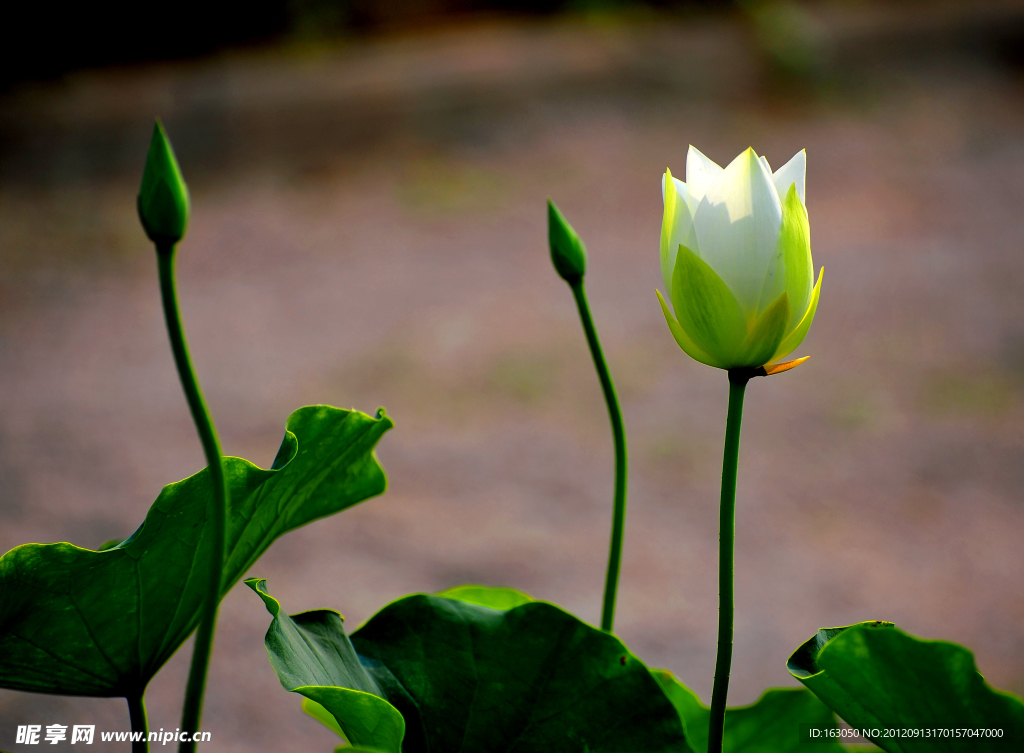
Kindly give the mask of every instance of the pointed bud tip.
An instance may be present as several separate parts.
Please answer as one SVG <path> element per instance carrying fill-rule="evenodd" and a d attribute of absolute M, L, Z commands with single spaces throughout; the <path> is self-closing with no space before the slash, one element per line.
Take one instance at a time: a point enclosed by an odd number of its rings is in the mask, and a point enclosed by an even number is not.
<path fill-rule="evenodd" d="M 582 279 L 586 271 L 587 257 L 585 246 L 573 228 L 566 220 L 552 200 L 548 197 L 548 228 L 551 259 L 556 270 L 561 277 L 571 284 Z"/>
<path fill-rule="evenodd" d="M 159 120 L 155 124 L 138 196 L 137 205 L 140 220 L 149 238 L 159 246 L 176 244 L 184 236 L 189 217 L 189 197 L 186 185 L 172 147 Z"/>

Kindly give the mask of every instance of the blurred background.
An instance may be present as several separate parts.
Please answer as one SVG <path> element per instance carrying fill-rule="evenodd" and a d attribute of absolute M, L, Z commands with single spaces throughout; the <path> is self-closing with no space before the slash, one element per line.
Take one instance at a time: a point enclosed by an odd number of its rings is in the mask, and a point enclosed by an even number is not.
<path fill-rule="evenodd" d="M 750 145 L 777 167 L 806 147 L 814 265 L 828 267 L 815 326 L 797 354 L 813 357 L 797 371 L 750 384 L 739 478 L 736 647 L 731 702 L 752 703 L 767 686 L 794 685 L 784 661 L 816 628 L 884 618 L 917 635 L 967 644 L 993 686 L 1024 693 L 1024 295 L 1024 2 L 662 2 L 465 0 L 286 0 L 219 4 L 187 1 L 122 10 L 23 3 L 5 9 L 0 142 L 0 552 L 25 542 L 69 541 L 89 548 L 133 532 L 163 485 L 201 469 L 203 457 L 177 381 L 160 311 L 154 254 L 135 218 L 135 196 L 155 115 L 164 120 L 191 188 L 194 214 L 178 260 L 182 308 L 193 356 L 227 453 L 270 465 L 290 411 L 310 402 L 390 412 L 397 425 L 378 445 L 391 485 L 386 495 L 283 537 L 253 569 L 292 612 L 330 606 L 345 613 L 351 630 L 397 596 L 470 582 L 514 586 L 598 622 L 611 510 L 612 451 L 608 419 L 569 290 L 549 266 L 544 199 L 551 195 L 588 244 L 590 301 L 623 403 L 631 456 L 630 497 L 616 632 L 651 666 L 669 668 L 708 701 L 712 684 L 717 618 L 717 502 L 727 391 L 725 374 L 690 361 L 671 340 L 657 303 L 661 175 L 667 166 L 682 176 L 689 143 L 723 165 Z M 204 719 L 215 751 L 330 750 L 337 738 L 299 711 L 299 698 L 282 691 L 262 649 L 269 616 L 249 589 L 236 587 L 223 603 Z M 16 724 L 95 724 L 103 731 L 129 728 L 124 700 L 49 697 L 0 690 L 0 747 L 13 749 Z M 152 729 L 177 727 L 191 643 L 153 681 L 148 697 Z"/>

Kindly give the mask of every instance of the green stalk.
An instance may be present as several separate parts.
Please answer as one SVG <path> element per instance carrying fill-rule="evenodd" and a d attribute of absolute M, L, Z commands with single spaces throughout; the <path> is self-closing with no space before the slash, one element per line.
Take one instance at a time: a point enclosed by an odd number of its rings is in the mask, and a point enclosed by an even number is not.
<path fill-rule="evenodd" d="M 222 573 L 225 556 L 226 523 L 229 494 L 219 443 L 213 423 L 205 404 L 191 364 L 181 323 L 174 280 L 174 244 L 157 244 L 160 283 L 164 313 L 175 361 L 189 407 L 200 437 L 208 465 L 213 492 L 212 509 L 208 511 L 210 567 L 207 579 L 207 590 L 200 622 L 197 632 L 183 710 L 182 731 L 190 733 L 188 742 L 180 742 L 179 753 L 192 753 L 197 745 L 191 741 L 192 734 L 199 730 L 207 673 L 221 592 Z"/>
<path fill-rule="evenodd" d="M 724 728 L 733 646 L 734 602 L 734 573 L 735 507 L 738 461 L 744 393 L 751 374 L 749 369 L 729 371 L 730 388 L 723 463 L 720 509 L 719 589 L 720 593 L 718 647 L 708 735 L 708 753 L 722 753 Z"/>
<path fill-rule="evenodd" d="M 601 620 L 601 630 L 612 632 L 617 591 L 620 569 L 626 507 L 627 457 L 625 434 L 621 412 L 614 386 L 600 345 L 587 300 L 582 277 L 570 282 L 607 405 L 611 423 L 615 449 L 615 476 L 614 499 L 611 539 Z"/>
<path fill-rule="evenodd" d="M 133 733 L 142 733 L 142 740 L 132 740 L 132 753 L 149 753 L 148 737 L 149 733 L 148 721 L 143 694 L 141 692 L 136 696 L 128 696 L 127 699 L 129 709 L 131 728 Z"/>

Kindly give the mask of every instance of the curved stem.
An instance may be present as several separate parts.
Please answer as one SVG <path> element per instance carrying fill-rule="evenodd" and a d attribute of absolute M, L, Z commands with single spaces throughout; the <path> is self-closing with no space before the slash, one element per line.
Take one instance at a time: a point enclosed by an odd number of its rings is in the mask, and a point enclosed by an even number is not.
<path fill-rule="evenodd" d="M 718 646 L 708 737 L 708 753 L 722 753 L 725 717 L 733 647 L 735 508 L 737 474 L 744 392 L 750 375 L 729 371 L 730 388 L 724 451 L 720 509 L 720 545 L 719 568 L 720 613 L 719 617 Z"/>
<path fill-rule="evenodd" d="M 149 734 L 148 721 L 143 694 L 141 692 L 136 696 L 130 696 L 126 699 L 128 704 L 130 717 L 131 728 L 133 733 L 141 733 L 141 740 L 132 739 L 132 753 L 148 753 L 149 749 L 148 738 Z"/>
<path fill-rule="evenodd" d="M 209 568 L 206 593 L 199 627 L 196 636 L 192 663 L 188 680 L 182 718 L 182 732 L 194 733 L 199 730 L 206 679 L 221 592 L 221 585 L 225 548 L 226 522 L 229 494 L 219 442 L 192 367 L 181 323 L 174 280 L 174 245 L 157 247 L 160 283 L 164 313 L 175 361 L 189 407 L 200 437 L 208 466 L 213 492 L 212 504 L 208 512 L 208 525 L 205 532 L 209 538 Z M 184 753 L 191 753 L 197 745 L 190 741 L 181 743 L 178 750 Z"/>
<path fill-rule="evenodd" d="M 614 499 L 611 539 L 602 611 L 601 629 L 608 632 L 612 631 L 621 560 L 626 504 L 627 456 L 625 434 L 620 407 L 612 380 L 594 326 L 584 288 L 582 278 L 570 283 L 602 388 L 610 417 L 615 449 L 615 476 Z"/>

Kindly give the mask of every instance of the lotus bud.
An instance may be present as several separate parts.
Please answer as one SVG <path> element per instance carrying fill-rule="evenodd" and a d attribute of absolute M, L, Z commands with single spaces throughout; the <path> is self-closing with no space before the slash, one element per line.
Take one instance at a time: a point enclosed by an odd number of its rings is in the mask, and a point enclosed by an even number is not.
<path fill-rule="evenodd" d="M 776 363 L 799 347 L 813 322 L 819 297 L 822 273 L 814 280 L 805 197 L 806 154 L 802 150 L 774 174 L 765 158 L 748 149 L 723 169 L 691 146 L 687 158 L 685 183 L 666 172 L 663 181 L 664 212 L 661 239 L 661 269 L 671 309 L 661 293 L 657 293 L 669 328 L 682 351 L 701 363 L 728 370 L 750 368 L 755 376 L 782 372 L 807 359 Z"/>
<path fill-rule="evenodd" d="M 156 244 L 159 250 L 172 247 L 184 236 L 188 222 L 189 208 L 189 194 L 171 145 L 167 138 L 161 123 L 156 121 L 137 201 L 138 214 L 148 237 Z"/>
<path fill-rule="evenodd" d="M 587 254 L 583 242 L 552 201 L 548 199 L 549 219 L 548 228 L 550 249 L 552 261 L 559 275 L 570 284 L 574 283 L 582 279 L 586 272 Z"/>

